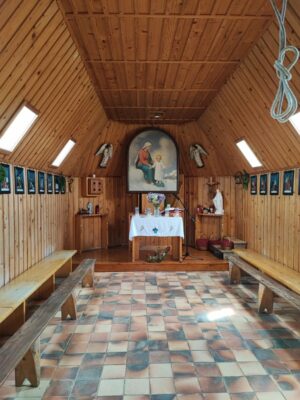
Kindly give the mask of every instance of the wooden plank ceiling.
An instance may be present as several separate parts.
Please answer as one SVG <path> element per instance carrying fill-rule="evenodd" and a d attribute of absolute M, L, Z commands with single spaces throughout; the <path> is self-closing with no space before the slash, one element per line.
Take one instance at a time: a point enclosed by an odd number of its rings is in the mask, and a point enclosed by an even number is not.
<path fill-rule="evenodd" d="M 56 1 L 50 0 L 8 0 L 1 3 L 0 16 L 0 132 L 11 119 L 15 112 L 24 101 L 29 102 L 39 113 L 39 118 L 19 146 L 10 154 L 0 153 L 0 160 L 37 169 L 51 170 L 51 163 L 69 138 L 73 138 L 77 144 L 72 154 L 72 159 L 76 160 L 85 153 L 86 148 L 89 144 L 89 138 L 101 130 L 108 120 L 83 64 L 80 56 L 61 14 Z"/>
<path fill-rule="evenodd" d="M 231 174 L 243 169 L 252 173 L 282 169 L 300 167 L 300 136 L 290 123 L 281 124 L 270 117 L 270 110 L 278 85 L 278 80 L 273 65 L 274 61 L 278 56 L 278 24 L 273 22 L 262 37 L 252 49 L 226 84 L 222 88 L 198 122 L 200 128 L 210 139 L 218 151 L 226 156 L 227 164 L 226 171 Z M 286 18 L 287 42 L 300 48 L 300 0 L 289 0 Z M 263 164 L 262 168 L 251 168 L 237 148 L 236 141 L 241 138 L 245 138 Z M 300 61 L 292 71 L 293 78 L 290 84 L 300 104 Z"/>
<path fill-rule="evenodd" d="M 67 24 L 80 52 L 104 109 L 110 119 L 130 123 L 154 123 L 156 114 L 160 114 L 159 123 L 182 123 L 198 119 L 210 103 L 226 80 L 265 30 L 273 14 L 269 1 L 262 0 L 123 0 L 58 0 Z"/>

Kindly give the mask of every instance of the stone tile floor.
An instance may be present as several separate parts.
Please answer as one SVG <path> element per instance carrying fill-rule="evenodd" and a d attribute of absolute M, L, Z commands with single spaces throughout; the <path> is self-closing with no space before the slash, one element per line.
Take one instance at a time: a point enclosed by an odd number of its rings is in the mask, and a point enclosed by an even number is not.
<path fill-rule="evenodd" d="M 256 310 L 257 286 L 251 279 L 246 285 L 229 286 L 227 272 L 195 273 L 178 272 L 170 273 L 139 272 L 135 273 L 96 273 L 96 289 L 78 289 L 78 320 L 61 322 L 59 313 L 50 323 L 41 338 L 41 351 L 42 379 L 40 387 L 35 389 L 28 386 L 15 389 L 13 373 L 0 389 L 0 399 L 55 399 L 160 400 L 201 400 L 300 400 L 300 323 L 299 312 L 280 299 L 275 303 L 274 315 L 259 315 Z"/>

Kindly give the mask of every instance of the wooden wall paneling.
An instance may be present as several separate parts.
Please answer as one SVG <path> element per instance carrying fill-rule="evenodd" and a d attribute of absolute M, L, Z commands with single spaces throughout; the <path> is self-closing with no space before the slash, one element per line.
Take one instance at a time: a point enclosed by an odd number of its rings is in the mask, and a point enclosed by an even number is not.
<path fill-rule="evenodd" d="M 33 195 L 16 195 L 13 189 L 11 194 L 0 195 L 0 284 L 2 286 L 40 260 L 54 251 L 64 248 L 64 234 L 67 223 L 67 205 L 68 195 L 41 195 L 37 194 Z"/>
<path fill-rule="evenodd" d="M 4 251 L 5 247 L 4 246 L 4 205 L 3 196 L 0 196 L 0 232 L 3 232 L 3 233 L 0 237 L 0 287 L 4 285 L 5 281 L 5 255 Z"/>
<path fill-rule="evenodd" d="M 90 132 L 90 140 L 86 141 L 84 149 L 84 156 L 79 152 L 73 155 L 66 162 L 64 166 L 64 172 L 78 176 L 88 176 L 94 173 L 98 176 L 119 176 L 126 175 L 127 167 L 127 154 L 129 142 L 139 130 L 150 126 L 131 124 L 127 125 L 109 120 L 105 125 L 94 133 Z M 212 140 L 205 135 L 197 123 L 190 123 L 178 126 L 174 125 L 159 125 L 158 127 L 165 130 L 171 134 L 177 143 L 179 149 L 180 165 L 181 172 L 186 176 L 209 176 L 227 174 L 231 169 L 230 162 L 225 160 L 225 153 L 214 144 Z M 204 158 L 205 168 L 197 168 L 193 160 L 190 159 L 189 150 L 190 144 L 200 143 L 205 148 L 209 156 Z M 112 143 L 114 147 L 113 159 L 109 161 L 107 168 L 98 168 L 100 159 L 95 153 L 102 143 Z"/>
<path fill-rule="evenodd" d="M 236 190 L 236 230 L 239 234 L 239 237 L 247 241 L 249 248 L 254 250 L 299 272 L 300 272 L 299 245 L 300 247 L 300 197 L 297 193 L 299 184 L 295 184 L 295 192 L 293 196 L 286 196 L 282 194 L 283 170 L 280 173 L 280 190 L 279 195 L 250 195 L 250 189 L 247 191 Z M 297 174 L 295 169 L 295 175 L 297 179 Z"/>
<path fill-rule="evenodd" d="M 219 187 L 222 193 L 223 197 L 225 214 L 220 223 L 218 218 L 211 218 L 207 217 L 202 224 L 202 235 L 208 238 L 216 236 L 221 222 L 224 236 L 236 237 L 236 212 L 235 210 L 236 196 L 235 192 L 236 186 L 232 177 L 217 177 L 213 178 L 219 183 Z M 210 206 L 212 203 L 212 199 L 210 199 L 208 193 L 207 178 L 203 177 L 185 177 L 185 200 L 189 207 L 191 214 L 195 216 L 196 212 L 197 204 Z M 195 241 L 194 232 L 195 234 L 195 225 L 190 220 L 188 226 L 189 232 L 190 244 L 193 245 Z"/>

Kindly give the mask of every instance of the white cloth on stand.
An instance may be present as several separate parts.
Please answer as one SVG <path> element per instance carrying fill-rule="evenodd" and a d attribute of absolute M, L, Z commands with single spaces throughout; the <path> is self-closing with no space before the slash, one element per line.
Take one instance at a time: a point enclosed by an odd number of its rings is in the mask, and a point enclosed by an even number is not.
<path fill-rule="evenodd" d="M 184 232 L 183 221 L 182 217 L 169 217 L 159 216 L 161 217 L 148 216 L 134 215 L 131 219 L 129 235 L 129 240 L 132 241 L 133 237 L 137 236 L 172 237 L 180 237 L 184 238 Z"/>

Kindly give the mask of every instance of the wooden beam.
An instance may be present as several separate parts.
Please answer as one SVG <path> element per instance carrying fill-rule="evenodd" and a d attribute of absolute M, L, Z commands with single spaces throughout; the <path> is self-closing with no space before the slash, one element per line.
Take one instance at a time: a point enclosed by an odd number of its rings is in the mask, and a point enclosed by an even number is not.
<path fill-rule="evenodd" d="M 67 12 L 63 14 L 69 20 L 73 20 L 77 18 L 89 18 L 108 19 L 114 17 L 122 18 L 143 19 L 176 19 L 174 20 L 186 19 L 190 20 L 191 19 L 195 21 L 200 20 L 234 20 L 232 21 L 241 20 L 251 21 L 256 20 L 264 20 L 268 21 L 273 19 L 273 16 L 255 15 L 222 15 L 218 14 L 200 15 L 189 15 L 167 14 L 161 14 L 163 15 L 155 14 L 127 14 L 121 13 L 107 14 L 92 12 L 94 13 L 84 12 Z"/>
<path fill-rule="evenodd" d="M 114 88 L 107 89 L 105 88 L 99 90 L 102 92 L 118 92 L 122 91 L 122 92 L 126 91 L 149 92 L 172 92 L 172 93 L 177 91 L 184 92 L 217 92 L 220 90 L 216 88 L 201 88 L 197 89 L 189 88 L 176 89 L 166 88 L 126 88 L 121 87 L 116 89 Z"/>
<path fill-rule="evenodd" d="M 207 65 L 205 64 L 214 65 L 222 64 L 237 65 L 240 63 L 240 60 L 180 60 L 182 61 L 174 60 L 109 60 L 93 59 L 85 58 L 84 61 L 88 63 L 94 64 L 159 64 L 157 65 L 166 64 L 191 65 L 191 64 L 196 65 Z"/>
<path fill-rule="evenodd" d="M 181 107 L 157 106 L 149 106 L 145 107 L 141 106 L 105 106 L 106 111 L 107 110 L 112 109 L 142 109 L 147 110 L 151 109 L 153 110 L 162 111 L 166 109 L 169 110 L 177 109 L 180 110 L 188 110 L 192 109 L 197 110 L 204 110 L 207 108 L 205 107 L 190 107 L 184 106 L 186 107 Z"/>

